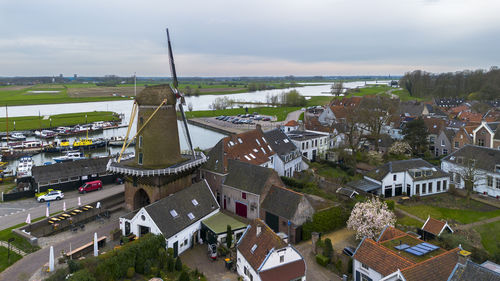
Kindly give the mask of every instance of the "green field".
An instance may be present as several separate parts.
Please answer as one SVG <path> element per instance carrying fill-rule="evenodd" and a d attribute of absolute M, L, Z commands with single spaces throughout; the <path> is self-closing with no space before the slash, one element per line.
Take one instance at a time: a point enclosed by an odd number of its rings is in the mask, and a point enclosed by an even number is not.
<path fill-rule="evenodd" d="M 61 126 L 71 126 L 79 124 L 85 124 L 100 121 L 116 121 L 120 119 L 114 114 L 116 113 L 109 111 L 96 111 L 92 112 L 75 113 L 52 115 L 47 117 L 41 116 L 34 116 L 16 117 L 8 118 L 8 125 L 9 131 L 14 131 L 14 121 L 16 131 L 50 128 L 53 128 Z M 0 131 L 6 131 L 7 123 L 5 118 L 0 118 Z"/>
<path fill-rule="evenodd" d="M 500 208 L 492 211 L 484 211 L 464 209 L 456 209 L 441 207 L 426 205 L 416 205 L 412 206 L 402 205 L 397 205 L 397 207 L 401 209 L 419 217 L 426 220 L 429 215 L 434 218 L 440 220 L 454 220 L 458 222 L 463 224 L 467 224 L 478 221 L 500 216 Z"/>
<path fill-rule="evenodd" d="M 474 228 L 474 229 L 480 233 L 481 238 L 481 242 L 484 248 L 493 256 L 500 253 L 499 235 L 500 233 L 500 221 L 482 225 Z"/>
<path fill-rule="evenodd" d="M 402 215 L 404 216 L 398 216 L 397 219 L 396 224 L 420 228 L 422 227 L 423 223 L 418 220 L 408 216 Z"/>
<path fill-rule="evenodd" d="M 282 121 L 286 119 L 288 113 L 301 109 L 300 107 L 258 107 L 254 108 L 249 108 L 248 113 L 252 113 L 256 112 L 260 115 L 271 116 L 276 116 L 278 121 Z M 234 116 L 240 114 L 246 114 L 245 108 L 232 108 L 234 109 L 216 110 L 208 110 L 198 111 L 186 112 L 186 117 L 188 118 L 211 117 L 215 117 L 223 115 L 228 116 Z"/>
<path fill-rule="evenodd" d="M 8 256 L 8 249 L 4 247 L 0 247 L 0 272 L 1 272 L 11 265 L 15 263 L 17 261 L 22 258 L 22 256 L 16 253 L 11 250 L 10 253 L 10 261 L 9 263 Z"/>

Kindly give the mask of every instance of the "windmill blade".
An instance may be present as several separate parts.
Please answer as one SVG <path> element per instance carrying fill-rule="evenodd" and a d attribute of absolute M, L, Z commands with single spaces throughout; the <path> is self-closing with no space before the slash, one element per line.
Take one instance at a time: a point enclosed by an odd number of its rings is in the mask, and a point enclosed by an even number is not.
<path fill-rule="evenodd" d="M 177 87 L 178 89 L 178 81 L 175 66 L 173 55 L 168 27 L 166 30 L 167 34 L 168 46 L 169 57 L 171 73 L 172 77 L 173 85 L 175 89 L 178 93 Z"/>
<path fill-rule="evenodd" d="M 173 87 L 174 93 L 179 101 L 179 108 L 182 117 L 186 135 L 187 135 L 187 141 L 191 152 L 193 156 L 193 158 L 195 158 L 195 154 L 188 126 L 187 121 L 183 107 L 185 100 L 182 94 L 178 89 L 178 82 L 173 55 L 170 38 L 168 28 L 166 29 L 167 35 L 168 46 L 170 65 L 171 72 L 173 83 Z"/>

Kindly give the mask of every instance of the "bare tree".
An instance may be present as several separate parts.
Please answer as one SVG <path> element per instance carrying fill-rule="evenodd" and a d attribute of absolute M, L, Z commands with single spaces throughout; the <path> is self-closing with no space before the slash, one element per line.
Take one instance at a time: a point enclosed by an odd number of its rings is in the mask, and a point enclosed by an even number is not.
<path fill-rule="evenodd" d="M 460 185 L 460 180 L 464 180 L 464 186 L 467 193 L 467 204 L 470 205 L 470 199 L 476 182 L 483 180 L 485 174 L 481 172 L 477 169 L 476 162 L 477 160 L 472 157 L 463 157 L 463 163 L 459 169 L 455 171 L 459 176 L 454 180 Z"/>
<path fill-rule="evenodd" d="M 397 107 L 397 102 L 398 101 L 383 97 L 364 97 L 359 107 L 359 120 L 365 130 L 369 132 L 371 137 L 375 140 L 375 147 L 378 152 L 379 141 L 381 135 L 381 131 L 383 127 L 386 123 L 389 117 L 396 111 Z"/>
<path fill-rule="evenodd" d="M 331 94 L 335 96 L 340 96 L 343 92 L 344 86 L 342 81 L 338 81 L 340 82 L 334 82 L 331 87 Z"/>

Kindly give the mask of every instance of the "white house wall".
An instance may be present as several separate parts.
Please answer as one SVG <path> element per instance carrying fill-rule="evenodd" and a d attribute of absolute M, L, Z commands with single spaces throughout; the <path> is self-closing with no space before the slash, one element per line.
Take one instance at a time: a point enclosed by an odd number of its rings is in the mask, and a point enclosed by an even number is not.
<path fill-rule="evenodd" d="M 288 246 L 283 249 L 279 249 L 282 251 L 279 251 L 275 249 L 273 251 L 269 256 L 260 270 L 260 271 L 264 271 L 275 267 L 284 265 L 291 262 L 297 261 L 302 259 L 301 255 L 293 248 L 290 246 Z M 284 261 L 280 263 L 280 257 L 284 255 Z"/>
<path fill-rule="evenodd" d="M 250 277 L 244 273 L 244 268 L 246 267 L 249 272 L 250 275 L 251 273 L 253 277 L 252 281 L 261 281 L 260 277 L 252 267 L 247 261 L 243 255 L 241 254 L 239 250 L 237 250 L 237 269 L 238 275 L 242 277 L 244 281 L 250 281 Z"/>
<path fill-rule="evenodd" d="M 482 170 L 478 170 L 474 182 L 474 191 L 491 196 L 496 198 L 500 197 L 500 189 L 496 188 L 497 181 L 500 181 L 500 173 L 495 173 L 487 171 Z M 463 166 L 450 162 L 446 161 L 442 161 L 441 165 L 441 169 L 451 174 L 451 178 L 454 180 L 450 183 L 454 183 L 456 188 L 463 189 L 465 188 L 465 184 L 463 179 L 460 180 L 460 183 L 457 183 L 457 176 L 463 173 Z M 491 176 L 493 178 L 492 187 L 487 186 L 487 176 Z"/>
<path fill-rule="evenodd" d="M 376 271 L 369 267 L 368 269 L 362 267 L 362 263 L 358 261 L 355 259 L 353 259 L 353 274 L 355 279 L 356 277 L 356 272 L 360 272 L 360 274 L 363 274 L 367 276 L 373 281 L 378 281 L 384 277 L 383 275 L 377 272 Z M 360 279 L 356 279 L 353 281 L 361 281 L 361 277 Z"/>

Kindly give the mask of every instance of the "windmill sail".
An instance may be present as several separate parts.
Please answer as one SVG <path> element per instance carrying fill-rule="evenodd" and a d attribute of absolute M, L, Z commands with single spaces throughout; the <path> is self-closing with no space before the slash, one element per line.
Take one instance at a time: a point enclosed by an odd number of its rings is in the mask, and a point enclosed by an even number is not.
<path fill-rule="evenodd" d="M 175 66 L 172 49 L 171 44 L 168 27 L 166 30 L 167 36 L 169 56 L 170 66 L 172 78 L 173 88 L 174 93 L 176 97 L 179 101 L 179 109 L 181 113 L 183 121 L 185 131 L 187 138 L 188 144 L 194 159 L 195 155 L 194 150 L 188 126 L 187 121 L 183 107 L 183 105 L 185 101 L 183 94 L 178 90 L 178 81 Z"/>

